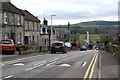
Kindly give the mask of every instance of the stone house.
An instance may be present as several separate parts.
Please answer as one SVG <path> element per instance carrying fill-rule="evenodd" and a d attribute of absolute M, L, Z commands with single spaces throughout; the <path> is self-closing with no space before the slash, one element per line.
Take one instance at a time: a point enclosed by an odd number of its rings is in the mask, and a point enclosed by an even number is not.
<path fill-rule="evenodd" d="M 24 38 L 25 44 L 31 45 L 35 45 L 40 46 L 40 20 L 36 17 L 26 10 L 20 10 L 23 12 L 24 16 L 25 24 L 24 31 L 25 33 Z"/>
<path fill-rule="evenodd" d="M 0 41 L 2 38 L 2 4 L 1 0 L 0 1 Z"/>
<path fill-rule="evenodd" d="M 9 39 L 7 38 L 12 39 L 13 39 L 16 44 L 19 42 L 22 44 L 24 44 L 24 14 L 15 6 L 10 2 L 2 2 L 2 39 Z"/>
<path fill-rule="evenodd" d="M 48 22 L 44 17 L 44 20 L 42 24 L 40 26 L 41 30 L 40 33 L 41 31 L 40 36 L 41 48 L 41 52 L 45 52 L 49 50 L 51 45 L 51 43 L 52 41 L 56 41 L 57 40 L 56 31 L 57 30 L 53 29 L 52 34 L 53 32 L 52 39 L 51 41 L 51 30 L 49 25 L 48 27 Z"/>
<path fill-rule="evenodd" d="M 48 51 L 48 47 L 50 42 L 50 34 L 48 30 L 48 22 L 49 21 L 45 20 L 45 17 L 44 20 L 42 24 L 40 26 L 41 31 L 39 32 L 41 32 L 40 35 L 40 40 L 41 44 L 40 49 L 41 52 L 45 52 Z"/>

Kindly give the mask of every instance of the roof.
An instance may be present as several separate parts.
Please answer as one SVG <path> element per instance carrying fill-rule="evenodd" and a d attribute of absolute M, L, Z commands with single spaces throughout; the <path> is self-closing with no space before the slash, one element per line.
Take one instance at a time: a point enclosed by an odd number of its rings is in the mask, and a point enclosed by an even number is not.
<path fill-rule="evenodd" d="M 21 10 L 25 16 L 25 20 L 33 21 L 40 22 L 40 20 L 32 14 L 26 10 Z"/>
<path fill-rule="evenodd" d="M 2 10 L 5 11 L 6 11 L 18 14 L 23 14 L 18 8 L 11 3 L 9 2 L 2 2 Z"/>

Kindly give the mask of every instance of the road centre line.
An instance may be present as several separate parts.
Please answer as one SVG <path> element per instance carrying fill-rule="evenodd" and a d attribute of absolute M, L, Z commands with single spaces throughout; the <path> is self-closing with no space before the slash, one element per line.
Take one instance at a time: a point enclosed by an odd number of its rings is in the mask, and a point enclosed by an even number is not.
<path fill-rule="evenodd" d="M 97 54 L 95 58 L 95 60 L 93 64 L 93 66 L 90 73 L 89 79 L 91 80 L 94 70 L 95 65 L 97 60 L 98 54 Z"/>
<path fill-rule="evenodd" d="M 93 62 L 95 58 L 96 54 L 95 53 L 90 64 L 83 78 L 85 78 L 82 80 L 86 80 L 86 79 L 88 75 Z"/>
<path fill-rule="evenodd" d="M 30 59 L 30 58 L 39 57 L 43 55 L 38 55 L 36 56 L 35 56 L 23 58 L 18 59 L 9 61 L 3 62 L 3 64 L 11 64 L 17 62 L 21 60 Z"/>

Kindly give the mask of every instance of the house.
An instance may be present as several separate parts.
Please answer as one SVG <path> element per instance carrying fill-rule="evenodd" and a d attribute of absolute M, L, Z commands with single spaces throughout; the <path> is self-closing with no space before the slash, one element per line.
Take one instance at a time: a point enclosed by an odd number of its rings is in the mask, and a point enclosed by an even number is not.
<path fill-rule="evenodd" d="M 41 48 L 40 46 L 41 50 L 40 48 L 41 52 L 45 52 L 48 51 L 48 47 L 50 46 L 50 30 L 47 28 L 49 28 L 48 25 L 48 21 L 44 18 L 43 24 L 40 25 L 40 29 L 41 29 L 40 33 L 41 31 L 40 36 Z"/>
<path fill-rule="evenodd" d="M 8 1 L 7 3 L 7 0 L 3 1 L 5 2 L 2 2 L 2 39 L 9 39 L 7 38 L 12 39 L 13 39 L 16 44 L 19 42 L 22 44 L 24 44 L 24 14 L 15 6 L 10 2 Z"/>
<path fill-rule="evenodd" d="M 40 46 L 40 20 L 29 12 L 30 11 L 24 10 L 20 10 L 23 12 L 24 16 L 25 24 L 24 31 L 25 33 L 24 38 L 25 44 L 34 45 Z"/>
<path fill-rule="evenodd" d="M 51 39 L 51 29 L 50 26 L 48 26 L 48 21 L 44 17 L 43 24 L 40 25 L 41 31 L 40 31 L 41 33 L 40 33 L 40 37 L 41 39 L 40 39 L 40 42 L 41 42 L 41 52 L 45 52 L 48 51 L 50 49 L 51 43 L 52 41 L 56 41 L 57 40 L 56 31 L 54 28 L 52 32 L 53 34 Z M 51 40 L 52 39 L 52 40 Z"/>
<path fill-rule="evenodd" d="M 1 15 L 2 11 L 2 4 L 1 0 L 0 1 L 0 41 L 2 38 L 2 13 Z"/>

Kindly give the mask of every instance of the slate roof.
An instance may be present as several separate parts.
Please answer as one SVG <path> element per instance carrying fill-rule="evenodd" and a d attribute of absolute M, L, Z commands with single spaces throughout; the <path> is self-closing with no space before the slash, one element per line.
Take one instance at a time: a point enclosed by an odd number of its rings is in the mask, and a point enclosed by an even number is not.
<path fill-rule="evenodd" d="M 3 11 L 7 11 L 13 13 L 19 14 L 23 14 L 19 9 L 10 2 L 2 2 L 2 9 Z"/>
<path fill-rule="evenodd" d="M 28 11 L 26 10 L 20 10 L 24 13 L 25 19 L 26 20 L 32 21 L 41 22 L 40 20 Z"/>

